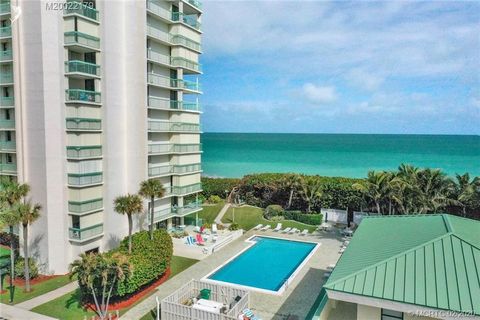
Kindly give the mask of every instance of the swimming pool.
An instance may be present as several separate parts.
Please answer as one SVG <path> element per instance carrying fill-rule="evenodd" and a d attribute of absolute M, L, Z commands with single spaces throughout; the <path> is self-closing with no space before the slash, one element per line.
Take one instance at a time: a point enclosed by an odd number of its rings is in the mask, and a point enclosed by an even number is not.
<path fill-rule="evenodd" d="M 289 283 L 314 252 L 319 244 L 310 242 L 296 241 L 260 236 L 253 236 L 246 241 L 253 243 L 252 245 L 209 274 L 204 279 L 216 282 L 224 282 L 241 286 L 251 289 L 271 293 L 281 294 L 285 288 L 285 284 Z"/>

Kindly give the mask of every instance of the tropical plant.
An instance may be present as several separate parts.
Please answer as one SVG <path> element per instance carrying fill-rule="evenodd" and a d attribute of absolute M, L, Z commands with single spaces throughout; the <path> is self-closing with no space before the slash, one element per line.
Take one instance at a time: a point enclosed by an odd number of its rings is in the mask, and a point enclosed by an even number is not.
<path fill-rule="evenodd" d="M 165 194 L 166 191 L 159 179 L 149 179 L 141 182 L 140 186 L 139 195 L 140 195 L 150 201 L 149 205 L 150 215 L 150 221 L 149 230 L 150 240 L 153 240 L 154 220 L 154 204 L 155 198 L 162 198 Z"/>
<path fill-rule="evenodd" d="M 25 270 L 25 260 L 22 256 L 16 260 L 15 271 L 15 275 L 20 278 L 25 279 L 26 279 Z M 39 276 L 39 271 L 38 266 L 36 262 L 33 258 L 29 258 L 28 261 L 28 265 L 29 275 L 30 279 L 33 279 Z"/>
<path fill-rule="evenodd" d="M 480 177 L 475 177 L 471 179 L 469 174 L 467 173 L 461 175 L 456 174 L 455 196 L 458 203 L 461 207 L 464 218 L 467 214 L 467 207 L 474 208 L 480 207 Z"/>
<path fill-rule="evenodd" d="M 132 248 L 132 236 L 133 222 L 132 215 L 141 213 L 143 210 L 143 204 L 142 200 L 140 196 L 135 194 L 126 194 L 128 195 L 118 197 L 114 199 L 114 210 L 118 213 L 127 215 L 128 223 L 128 253 L 131 254 Z"/>
<path fill-rule="evenodd" d="M 282 184 L 289 190 L 289 194 L 288 201 L 285 208 L 288 209 L 291 207 L 295 191 L 296 192 L 300 188 L 302 183 L 302 179 L 300 175 L 296 174 L 287 174 L 282 180 Z"/>
<path fill-rule="evenodd" d="M 389 177 L 386 172 L 380 171 L 381 172 L 369 171 L 366 180 L 362 182 L 353 184 L 353 188 L 362 192 L 365 198 L 371 201 L 375 204 L 376 211 L 380 214 L 382 213 L 381 205 L 383 200 L 385 199 L 388 192 L 387 182 Z"/>
<path fill-rule="evenodd" d="M 101 320 L 106 319 L 108 312 L 109 304 L 112 293 L 118 282 L 123 280 L 131 275 L 131 266 L 126 256 L 117 252 L 110 254 L 98 254 L 92 253 L 88 254 L 82 253 L 80 259 L 74 260 L 70 266 L 70 277 L 77 277 L 80 287 L 87 288 L 94 302 L 96 308 L 96 312 Z"/>
<path fill-rule="evenodd" d="M 18 218 L 22 226 L 23 240 L 23 253 L 26 260 L 30 259 L 29 255 L 28 236 L 28 228 L 33 222 L 37 220 L 40 216 L 41 204 L 33 204 L 28 201 L 27 202 L 18 204 L 14 206 L 14 211 Z M 29 263 L 24 263 L 25 292 L 31 292 L 30 284 L 30 280 Z"/>

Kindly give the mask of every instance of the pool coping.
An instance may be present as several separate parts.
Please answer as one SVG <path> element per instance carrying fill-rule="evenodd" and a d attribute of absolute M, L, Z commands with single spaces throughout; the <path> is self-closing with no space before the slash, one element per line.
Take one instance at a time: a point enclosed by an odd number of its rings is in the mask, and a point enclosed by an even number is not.
<path fill-rule="evenodd" d="M 201 281 L 209 282 L 215 284 L 222 285 L 250 290 L 262 293 L 270 294 L 279 296 L 283 294 L 290 284 L 300 271 L 306 264 L 321 245 L 321 243 L 319 242 L 304 240 L 300 240 L 288 238 L 277 237 L 268 235 L 264 235 L 254 234 L 245 240 L 249 245 L 241 250 L 236 254 L 230 258 L 203 277 L 202 276 Z M 251 240 L 256 237 L 269 238 L 283 240 L 287 241 L 291 241 L 316 244 L 315 245 L 310 252 L 296 268 L 292 273 L 285 281 L 279 289 L 275 291 L 266 289 L 232 283 L 228 282 L 209 279 L 210 276 L 215 273 L 219 270 L 255 245 L 258 242 Z"/>

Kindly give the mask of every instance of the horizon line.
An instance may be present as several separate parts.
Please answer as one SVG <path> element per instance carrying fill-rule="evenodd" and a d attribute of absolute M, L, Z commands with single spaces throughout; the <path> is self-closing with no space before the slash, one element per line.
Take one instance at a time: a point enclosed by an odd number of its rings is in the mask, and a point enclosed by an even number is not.
<path fill-rule="evenodd" d="M 480 134 L 470 133 L 472 134 L 448 133 L 373 133 L 351 132 L 338 133 L 330 132 L 257 132 L 249 131 L 251 132 L 229 131 L 206 131 L 202 133 L 213 134 L 288 134 L 307 135 L 311 135 L 315 134 L 320 135 L 410 135 L 415 136 L 413 135 L 420 136 L 465 136 L 480 137 Z"/>

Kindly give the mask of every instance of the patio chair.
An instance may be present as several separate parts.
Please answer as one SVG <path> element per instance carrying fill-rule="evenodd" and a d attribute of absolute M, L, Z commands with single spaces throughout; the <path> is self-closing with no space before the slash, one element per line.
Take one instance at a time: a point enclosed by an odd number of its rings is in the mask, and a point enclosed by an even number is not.
<path fill-rule="evenodd" d="M 213 225 L 212 223 L 211 230 L 214 235 L 215 234 L 218 232 L 217 226 L 218 225 L 214 223 Z"/>
<path fill-rule="evenodd" d="M 269 225 L 267 225 L 265 226 L 260 229 L 262 231 L 266 231 L 272 227 Z"/>
<path fill-rule="evenodd" d="M 290 232 L 292 228 L 290 227 L 285 228 L 282 232 L 282 233 L 286 233 Z"/>
<path fill-rule="evenodd" d="M 254 230 L 258 230 L 263 227 L 263 224 L 259 224 L 252 229 Z"/>
<path fill-rule="evenodd" d="M 299 230 L 297 228 L 293 228 L 287 233 L 292 234 L 293 234 L 297 232 Z"/>
<path fill-rule="evenodd" d="M 340 247 L 339 253 L 343 253 L 345 250 L 345 249 L 343 246 L 341 249 Z"/>
<path fill-rule="evenodd" d="M 218 236 L 217 235 L 213 235 L 212 238 L 212 242 L 214 243 L 218 240 Z"/>
<path fill-rule="evenodd" d="M 276 228 L 273 229 L 274 232 L 277 232 L 281 230 L 282 228 L 282 223 L 278 223 L 276 227 Z"/>
<path fill-rule="evenodd" d="M 194 245 L 195 243 L 195 239 L 191 236 L 187 236 L 186 238 L 186 242 L 184 242 L 188 245 Z"/>
<path fill-rule="evenodd" d="M 303 236 L 310 234 L 309 233 L 308 229 L 305 229 L 299 234 Z"/>
<path fill-rule="evenodd" d="M 204 245 L 205 245 L 204 241 L 201 235 L 202 234 L 197 234 L 196 239 L 197 245 L 203 246 Z"/>

